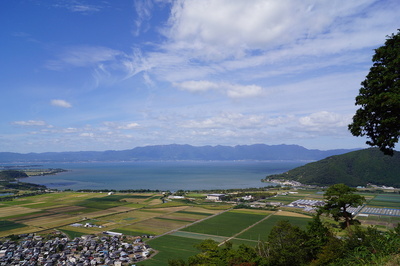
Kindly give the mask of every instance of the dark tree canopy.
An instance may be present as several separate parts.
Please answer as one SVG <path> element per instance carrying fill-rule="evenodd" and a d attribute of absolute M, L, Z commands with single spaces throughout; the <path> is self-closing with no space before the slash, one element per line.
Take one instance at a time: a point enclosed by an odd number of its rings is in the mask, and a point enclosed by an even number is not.
<path fill-rule="evenodd" d="M 337 221 L 344 217 L 345 221 L 345 226 L 349 227 L 353 218 L 351 213 L 347 211 L 349 207 L 357 207 L 363 204 L 365 200 L 364 197 L 353 193 L 358 191 L 354 188 L 349 187 L 344 184 L 336 184 L 329 187 L 324 194 L 325 201 L 325 205 L 320 209 L 321 212 L 326 213 L 330 215 Z"/>
<path fill-rule="evenodd" d="M 375 54 L 372 59 L 374 63 L 365 79 L 361 84 L 362 86 L 356 99 L 356 105 L 360 106 L 353 118 L 353 123 L 349 125 L 349 129 L 354 136 L 366 136 L 370 139 L 366 143 L 371 146 L 377 146 L 386 154 L 393 155 L 393 150 L 399 139 L 400 133 L 400 29 L 397 34 L 393 34 L 388 37 L 384 45 L 375 50 Z"/>

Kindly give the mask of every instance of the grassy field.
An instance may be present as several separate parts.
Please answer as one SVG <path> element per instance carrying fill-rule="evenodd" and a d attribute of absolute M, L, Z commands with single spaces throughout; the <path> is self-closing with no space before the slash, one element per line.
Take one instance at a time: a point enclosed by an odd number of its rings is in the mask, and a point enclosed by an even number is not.
<path fill-rule="evenodd" d="M 311 221 L 311 217 L 305 216 L 298 214 L 293 215 L 289 212 L 285 212 L 284 214 L 274 215 L 263 221 L 255 226 L 244 232 L 236 237 L 238 239 L 243 239 L 256 241 L 261 240 L 266 241 L 269 234 L 274 225 L 279 221 L 284 220 L 288 221 L 293 225 L 299 226 L 300 228 L 305 229 L 309 221 Z"/>
<path fill-rule="evenodd" d="M 100 234 L 104 231 L 114 231 L 129 235 L 153 235 L 168 234 L 148 241 L 149 245 L 157 250 L 157 254 L 149 260 L 137 265 L 167 265 L 169 258 L 186 258 L 199 252 L 193 245 L 210 238 L 220 243 L 235 235 L 230 241 L 236 246 L 243 243 L 254 247 L 259 239 L 266 240 L 271 228 L 280 220 L 285 220 L 304 229 L 311 219 L 311 215 L 298 208 L 281 207 L 277 212 L 255 209 L 237 209 L 229 210 L 233 205 L 226 203 L 202 202 L 202 196 L 191 195 L 201 203 L 194 203 L 190 201 L 171 201 L 163 204 L 161 200 L 162 194 L 148 193 L 116 193 L 112 195 L 105 193 L 73 192 L 58 192 L 22 198 L 11 201 L 0 202 L 0 237 L 15 234 L 38 232 L 53 232 L 59 229 L 71 237 L 87 234 Z M 381 194 L 365 193 L 369 206 L 399 208 L 400 204 L 400 195 L 392 194 Z M 267 201 L 279 201 L 286 204 L 298 199 L 323 199 L 318 190 L 299 190 L 297 194 L 280 195 Z M 400 222 L 400 217 L 378 216 L 371 215 L 367 217 L 359 217 L 363 225 L 375 225 L 381 228 L 389 227 L 396 223 Z M 71 227 L 73 223 L 100 225 L 104 228 Z M 257 224 L 255 224 L 266 217 L 268 218 Z M 203 219 L 204 221 L 194 223 Z"/>
<path fill-rule="evenodd" d="M 0 219 L 0 231 L 4 231 L 13 230 L 19 228 L 26 227 L 27 225 L 22 224 L 9 221 L 4 221 L 6 220 L 1 221 Z"/>
<path fill-rule="evenodd" d="M 266 237 L 269 232 L 278 220 L 288 220 L 305 229 L 306 224 L 311 220 L 309 216 L 298 214 L 293 214 L 289 212 L 279 212 L 279 215 L 270 215 L 274 212 L 257 210 L 239 209 L 223 213 L 217 216 L 208 219 L 197 224 L 193 225 L 169 235 L 164 236 L 148 241 L 149 245 L 158 250 L 159 253 L 142 265 L 168 265 L 168 258 L 179 258 L 186 259 L 190 256 L 198 253 L 193 245 L 205 239 L 212 239 L 220 243 L 226 240 L 230 237 L 246 229 L 269 215 L 270 217 L 234 238 L 230 240 L 235 246 L 242 244 L 253 246 L 257 245 L 260 233 Z"/>
<path fill-rule="evenodd" d="M 159 251 L 159 253 L 150 259 L 146 261 L 138 263 L 137 265 L 154 266 L 164 265 L 168 265 L 168 260 L 171 259 L 178 258 L 186 260 L 191 256 L 192 256 L 200 252 L 194 245 L 199 244 L 202 240 L 198 239 L 182 237 L 173 235 L 168 235 L 148 241 L 148 243 L 153 248 Z"/>
<path fill-rule="evenodd" d="M 150 199 L 147 204 L 152 205 L 153 201 L 162 196 L 152 193 L 134 194 L 122 193 L 110 195 L 103 193 L 59 192 L 61 193 L 52 193 L 17 199 L 10 201 L 1 202 L 0 222 L 6 221 L 25 225 L 25 228 L 20 227 L 20 233 L 36 231 L 40 231 L 68 226 L 70 224 L 89 219 L 93 219 L 105 217 L 117 216 L 124 213 L 127 217 L 132 218 L 132 212 L 139 206 L 141 208 L 148 206 L 145 204 L 140 204 Z M 102 230 L 98 230 L 78 229 L 84 233 L 97 233 Z M 0 236 L 4 236 L 14 230 L 0 230 Z M 113 221 L 116 228 L 119 226 L 118 221 Z M 99 221 L 99 223 L 110 223 L 107 221 Z"/>
<path fill-rule="evenodd" d="M 84 233 L 70 230 L 64 229 L 60 229 L 58 230 L 64 233 L 71 239 L 72 239 L 76 237 L 82 237 L 80 236 L 84 235 Z"/>
<path fill-rule="evenodd" d="M 183 231 L 212 235 L 223 236 L 231 236 L 237 233 L 265 217 L 267 213 L 264 214 L 246 213 L 231 211 L 229 211 L 201 222 L 188 227 L 182 230 Z"/>

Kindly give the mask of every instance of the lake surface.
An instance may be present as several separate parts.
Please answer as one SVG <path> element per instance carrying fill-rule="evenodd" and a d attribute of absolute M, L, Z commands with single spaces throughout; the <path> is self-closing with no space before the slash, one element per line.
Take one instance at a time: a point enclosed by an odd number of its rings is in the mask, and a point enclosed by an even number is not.
<path fill-rule="evenodd" d="M 165 162 L 154 161 L 150 162 L 105 162 L 44 164 L 39 168 L 61 168 L 69 171 L 55 175 L 30 177 L 20 181 L 44 185 L 50 188 L 62 190 L 69 189 L 75 190 L 82 189 L 114 189 L 118 190 L 133 189 L 169 190 L 174 191 L 181 189 L 186 190 L 202 190 L 259 187 L 264 187 L 272 184 L 260 182 L 268 175 L 282 173 L 307 163 L 303 161 L 278 162 L 274 161 L 232 161 L 224 162 L 220 161 L 216 162 L 192 161 L 171 161 Z"/>

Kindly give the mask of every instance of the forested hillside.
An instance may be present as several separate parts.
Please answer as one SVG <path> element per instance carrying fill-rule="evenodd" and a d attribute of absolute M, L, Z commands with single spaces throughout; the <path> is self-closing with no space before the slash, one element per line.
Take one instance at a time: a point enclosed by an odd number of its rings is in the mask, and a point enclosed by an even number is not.
<path fill-rule="evenodd" d="M 350 186 L 364 186 L 369 183 L 380 185 L 393 186 L 400 187 L 400 152 L 395 152 L 393 156 L 384 155 L 379 149 L 373 148 L 363 150 L 355 151 L 340 155 L 331 156 L 319 161 L 310 163 L 294 169 L 282 174 L 268 176 L 267 179 L 279 179 L 294 180 L 304 184 L 321 185 L 330 185 L 338 183 L 343 183 Z"/>

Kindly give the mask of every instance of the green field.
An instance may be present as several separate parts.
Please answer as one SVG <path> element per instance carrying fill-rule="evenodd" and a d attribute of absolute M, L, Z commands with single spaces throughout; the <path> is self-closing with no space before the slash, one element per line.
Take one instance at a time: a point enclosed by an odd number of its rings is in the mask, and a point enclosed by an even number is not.
<path fill-rule="evenodd" d="M 126 197 L 123 195 L 111 195 L 106 197 L 100 198 L 95 198 L 87 199 L 76 205 L 79 206 L 98 209 L 102 210 L 123 205 L 127 203 L 119 201 L 124 198 Z"/>
<path fill-rule="evenodd" d="M 70 230 L 63 229 L 59 229 L 59 230 L 67 235 L 69 235 L 67 236 L 71 239 L 74 239 L 76 237 L 80 237 L 85 234 L 83 233 Z"/>
<path fill-rule="evenodd" d="M 280 195 L 270 198 L 264 201 L 269 202 L 281 202 L 285 204 L 288 204 L 299 199 L 303 199 L 305 197 L 300 195 L 296 195 L 290 194 L 292 195 Z"/>
<path fill-rule="evenodd" d="M 220 243 L 237 234 L 230 242 L 236 247 L 241 244 L 256 246 L 259 240 L 266 240 L 271 228 L 280 220 L 287 220 L 292 224 L 304 229 L 312 216 L 298 208 L 281 207 L 278 212 L 254 209 L 235 209 L 228 211 L 234 205 L 226 203 L 205 202 L 200 198 L 198 202 L 172 201 L 162 204 L 160 198 L 162 194 L 146 193 L 117 193 L 110 195 L 103 193 L 69 192 L 58 192 L 16 199 L 12 201 L 0 202 L 0 236 L 36 232 L 44 232 L 49 233 L 60 230 L 72 237 L 88 234 L 100 234 L 104 231 L 114 231 L 133 236 L 169 234 L 158 238 L 148 240 L 148 244 L 158 252 L 154 257 L 138 265 L 168 265 L 168 258 L 180 258 L 185 259 L 199 252 L 193 245 L 199 243 L 205 239 L 212 239 Z M 400 208 L 400 195 L 392 194 L 375 194 L 369 193 L 367 205 L 390 208 Z M 365 226 L 374 225 L 384 229 L 391 227 L 400 221 L 400 217 L 379 216 L 371 215 L 367 217 L 357 217 Z M 272 201 L 279 201 L 285 204 L 301 198 L 321 198 L 321 194 L 316 194 L 317 190 L 299 191 L 297 194 L 280 195 L 267 200 Z M 87 222 L 104 226 L 103 228 L 71 227 L 72 223 L 85 223 Z M 271 216 L 259 223 L 255 224 L 269 215 Z M 197 223 L 201 218 L 206 220 Z"/>
<path fill-rule="evenodd" d="M 147 242 L 152 248 L 159 251 L 159 253 L 150 259 L 143 262 L 138 263 L 137 265 L 144 265 L 149 266 L 153 265 L 155 266 L 164 265 L 168 265 L 168 260 L 171 259 L 178 259 L 178 258 L 186 260 L 191 256 L 196 254 L 200 251 L 193 246 L 199 243 L 203 240 L 170 235 L 165 236 L 148 241 Z"/>
<path fill-rule="evenodd" d="M 369 201 L 367 205 L 370 206 L 384 207 L 391 208 L 400 208 L 400 195 L 391 194 L 389 195 L 377 195 L 376 197 Z"/>
<path fill-rule="evenodd" d="M 9 221 L 4 220 L 0 220 L 0 231 L 6 231 L 15 229 L 19 228 L 26 227 L 26 225 Z"/>
<path fill-rule="evenodd" d="M 179 211 L 176 213 L 189 214 L 198 215 L 205 216 L 209 216 L 212 214 L 208 213 L 199 212 L 189 211 Z"/>
<path fill-rule="evenodd" d="M 272 216 L 253 227 L 239 235 L 236 238 L 256 241 L 261 240 L 266 241 L 269 234 L 274 225 L 279 221 L 283 220 L 287 220 L 293 225 L 299 226 L 300 228 L 305 229 L 308 223 L 308 222 L 312 220 L 310 218 L 298 217 L 284 216 L 272 215 Z"/>
<path fill-rule="evenodd" d="M 259 214 L 243 213 L 233 211 L 229 211 L 201 222 L 188 227 L 182 230 L 183 231 L 193 232 L 197 233 L 213 235 L 222 236 L 231 236 L 243 230 L 247 227 L 264 218 L 267 214 L 263 215 Z"/>

